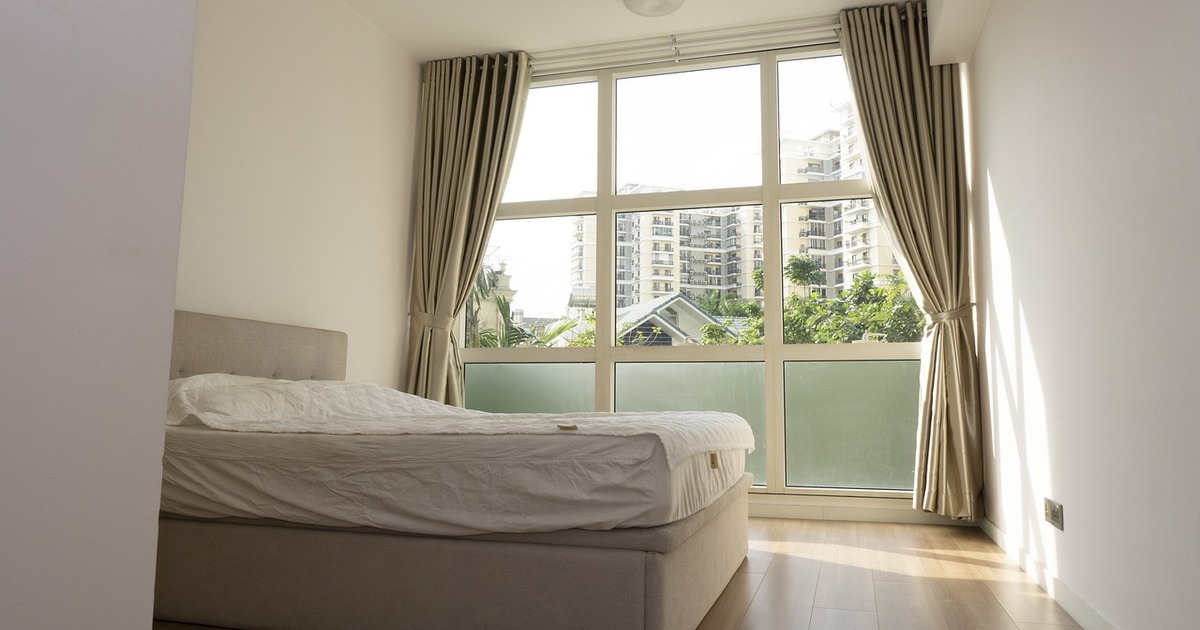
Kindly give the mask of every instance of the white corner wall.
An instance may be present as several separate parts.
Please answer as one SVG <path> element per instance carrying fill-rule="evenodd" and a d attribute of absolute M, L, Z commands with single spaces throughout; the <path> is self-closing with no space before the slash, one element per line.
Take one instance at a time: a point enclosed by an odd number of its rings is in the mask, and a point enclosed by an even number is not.
<path fill-rule="evenodd" d="M 402 386 L 409 277 L 409 224 L 413 154 L 419 97 L 419 64 L 342 2 L 325 0 L 200 0 L 197 15 L 193 100 L 179 264 L 177 308 L 189 310 L 341 330 L 349 335 L 347 379 Z"/>
<path fill-rule="evenodd" d="M 1200 40 L 1195 35 L 1200 3 L 1097 3 L 1084 0 L 994 0 L 969 69 L 974 126 L 973 181 L 987 446 L 988 529 L 1036 575 L 1042 573 L 1049 590 L 1086 628 L 1194 629 L 1200 616 L 1200 396 L 1200 284 L 1195 280 L 1200 261 L 1200 121 Z M 1064 503 L 1065 532 L 1052 528 L 1042 518 L 1044 496 Z"/>
<path fill-rule="evenodd" d="M 151 625 L 166 386 L 188 122 L 194 6 L 192 1 L 114 0 L 102 3 L 61 0 L 7 0 L 0 4 L 0 628 L 26 630 L 76 628 L 127 630 Z"/>

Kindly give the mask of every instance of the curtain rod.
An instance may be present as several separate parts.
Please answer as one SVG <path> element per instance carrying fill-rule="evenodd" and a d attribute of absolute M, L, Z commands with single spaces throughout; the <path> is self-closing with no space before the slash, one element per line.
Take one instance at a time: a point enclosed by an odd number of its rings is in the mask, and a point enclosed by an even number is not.
<path fill-rule="evenodd" d="M 837 15 L 831 16 L 639 38 L 608 43 L 531 52 L 533 73 L 540 77 L 662 62 L 698 59 L 836 42 Z"/>

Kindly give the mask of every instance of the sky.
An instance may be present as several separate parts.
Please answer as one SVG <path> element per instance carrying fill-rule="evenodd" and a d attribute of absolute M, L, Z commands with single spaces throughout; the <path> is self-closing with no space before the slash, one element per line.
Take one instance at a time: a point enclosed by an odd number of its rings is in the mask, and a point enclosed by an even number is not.
<path fill-rule="evenodd" d="M 619 79 L 617 86 L 617 185 L 636 183 L 686 190 L 759 185 L 761 177 L 759 74 L 757 65 Z M 594 82 L 534 89 L 530 92 L 513 167 L 504 196 L 504 202 L 570 198 L 592 195 L 596 187 L 597 90 Z M 498 221 L 493 229 L 487 263 L 496 266 L 505 262 L 515 290 L 512 308 L 523 310 L 526 317 L 555 317 L 563 315 L 569 294 L 572 218 L 557 218 Z M 779 74 L 780 128 L 785 137 L 809 138 L 839 124 L 829 110 L 851 97 L 840 56 L 781 62 Z"/>

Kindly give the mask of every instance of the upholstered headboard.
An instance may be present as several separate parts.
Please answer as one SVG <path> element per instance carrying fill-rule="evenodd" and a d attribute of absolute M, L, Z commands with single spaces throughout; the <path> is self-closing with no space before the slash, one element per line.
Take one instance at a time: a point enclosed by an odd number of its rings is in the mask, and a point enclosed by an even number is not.
<path fill-rule="evenodd" d="M 347 336 L 342 332 L 176 310 L 170 372 L 170 379 L 205 373 L 224 373 L 294 380 L 341 380 L 345 378 L 347 343 Z"/>

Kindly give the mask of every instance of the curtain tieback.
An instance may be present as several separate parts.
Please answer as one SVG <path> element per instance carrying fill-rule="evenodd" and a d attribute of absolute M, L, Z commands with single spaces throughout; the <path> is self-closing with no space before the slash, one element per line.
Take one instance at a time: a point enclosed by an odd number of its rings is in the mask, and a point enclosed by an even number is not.
<path fill-rule="evenodd" d="M 435 314 L 424 312 L 412 312 L 411 317 L 414 324 L 434 329 L 451 330 L 454 322 L 454 318 L 448 316 Z"/>
<path fill-rule="evenodd" d="M 929 314 L 932 324 L 946 323 L 955 320 L 966 318 L 971 314 L 974 303 L 967 303 L 963 305 L 947 311 Z"/>

